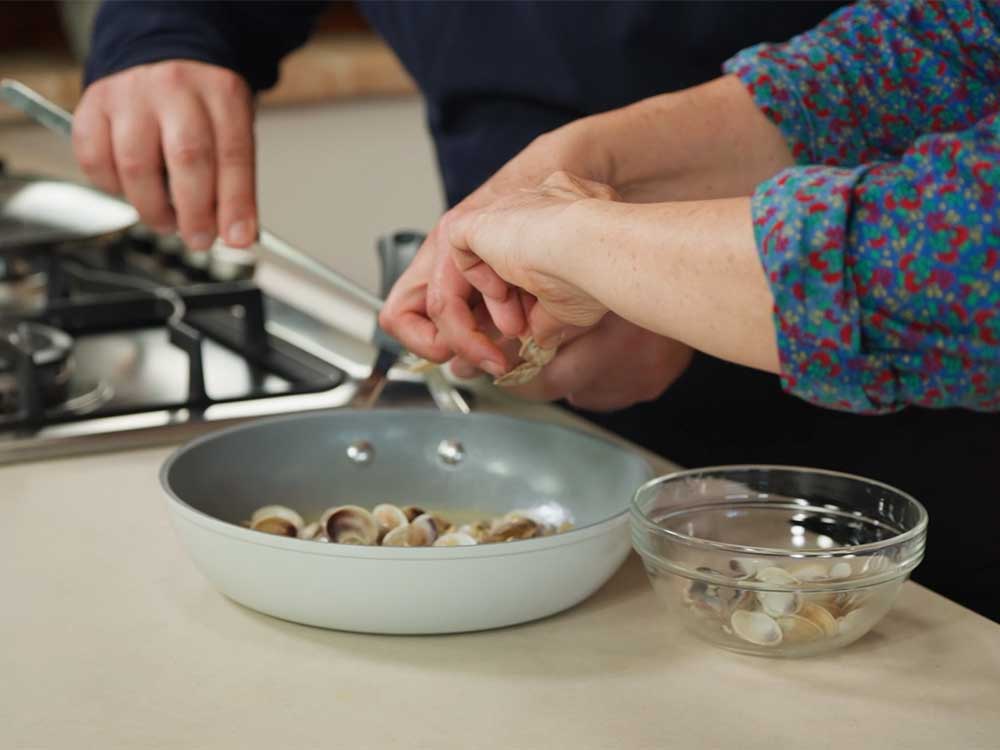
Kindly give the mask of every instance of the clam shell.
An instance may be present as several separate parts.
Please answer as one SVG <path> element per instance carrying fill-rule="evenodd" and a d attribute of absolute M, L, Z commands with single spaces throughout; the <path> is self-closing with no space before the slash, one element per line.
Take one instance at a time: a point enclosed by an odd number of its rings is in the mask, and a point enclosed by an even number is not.
<path fill-rule="evenodd" d="M 483 542 L 488 538 L 490 525 L 488 521 L 478 521 L 472 524 L 464 524 L 456 529 L 460 533 L 467 534 L 478 542 Z"/>
<path fill-rule="evenodd" d="M 751 558 L 734 558 L 729 561 L 729 568 L 735 578 L 741 579 L 754 577 L 758 570 L 761 569 L 761 564 L 758 560 Z"/>
<path fill-rule="evenodd" d="M 831 579 L 837 580 L 849 578 L 852 574 L 852 567 L 850 563 L 845 561 L 840 561 L 833 564 L 830 568 L 828 576 Z"/>
<path fill-rule="evenodd" d="M 544 367 L 553 360 L 559 347 L 547 348 L 542 348 L 530 336 L 522 339 L 519 355 L 523 361 L 507 373 L 495 379 L 493 384 L 501 386 L 513 386 L 522 385 L 534 380 Z"/>
<path fill-rule="evenodd" d="M 434 541 L 432 546 L 437 547 L 460 546 L 468 546 L 477 544 L 476 540 L 467 534 L 459 532 L 447 533 L 439 537 Z"/>
<path fill-rule="evenodd" d="M 406 515 L 399 507 L 392 504 L 384 503 L 375 506 L 372 511 L 372 515 L 378 526 L 379 538 L 383 537 L 391 530 L 399 526 L 406 526 L 410 522 Z"/>
<path fill-rule="evenodd" d="M 808 621 L 813 624 L 820 630 L 822 634 L 828 637 L 832 637 L 837 635 L 839 631 L 838 624 L 834 616 L 826 609 L 814 603 L 806 603 L 802 608 L 798 614 L 799 617 Z"/>
<path fill-rule="evenodd" d="M 772 647 L 781 643 L 783 639 L 783 633 L 777 622 L 770 616 L 762 612 L 738 610 L 731 615 L 730 624 L 735 634 L 745 641 L 758 645 Z"/>
<path fill-rule="evenodd" d="M 379 535 L 378 526 L 373 516 L 367 509 L 354 505 L 345 505 L 330 510 L 324 514 L 326 535 L 332 542 L 342 544 L 373 545 L 377 543 Z"/>
<path fill-rule="evenodd" d="M 424 513 L 413 520 L 407 528 L 406 546 L 416 547 L 421 546 L 431 546 L 438 537 L 437 527 L 431 514 Z"/>
<path fill-rule="evenodd" d="M 250 528 L 257 531 L 279 535 L 295 537 L 305 525 L 301 516 L 295 511 L 287 507 L 279 505 L 268 505 L 260 508 L 252 514 L 250 521 Z"/>
<path fill-rule="evenodd" d="M 821 627 L 812 621 L 799 615 L 790 615 L 776 619 L 782 633 L 784 642 L 799 642 L 816 640 L 823 637 L 824 633 Z"/>
<path fill-rule="evenodd" d="M 723 610 L 723 602 L 719 595 L 718 587 L 699 580 L 693 580 L 684 588 L 683 600 L 689 607 L 716 615 L 721 615 Z"/>
<path fill-rule="evenodd" d="M 503 520 L 492 526 L 487 537 L 487 541 L 498 542 L 529 539 L 539 535 L 540 527 L 536 521 L 528 518 L 519 518 L 511 520 Z"/>
<path fill-rule="evenodd" d="M 401 508 L 408 521 L 412 523 L 414 519 L 424 514 L 426 512 L 418 506 L 408 505 Z"/>
<path fill-rule="evenodd" d="M 261 519 L 255 524 L 251 526 L 252 529 L 259 532 L 289 537 L 297 537 L 298 533 L 295 525 L 283 518 L 271 517 L 266 517 Z"/>
<path fill-rule="evenodd" d="M 396 546 L 400 547 L 407 546 L 407 542 L 409 530 L 409 523 L 405 526 L 399 526 L 386 533 L 381 542 L 381 546 Z"/>
<path fill-rule="evenodd" d="M 766 591 L 757 593 L 757 598 L 764 612 L 774 617 L 780 617 L 793 615 L 799 611 L 802 605 L 801 599 L 800 595 L 794 592 L 779 592 Z"/>
<path fill-rule="evenodd" d="M 302 528 L 298 535 L 300 539 L 311 540 L 315 539 L 319 536 L 325 536 L 325 532 L 319 522 L 313 522 Z"/>
<path fill-rule="evenodd" d="M 508 387 L 524 385 L 534 380 L 541 371 L 542 367 L 529 362 L 525 362 L 518 365 L 508 372 L 494 379 L 493 384 L 499 386 Z"/>
<path fill-rule="evenodd" d="M 557 353 L 558 347 L 546 348 L 540 347 L 530 335 L 522 339 L 519 355 L 522 359 L 541 368 L 550 363 Z"/>
<path fill-rule="evenodd" d="M 837 620 L 839 635 L 848 636 L 858 635 L 860 631 L 866 630 L 869 624 L 865 615 L 864 609 L 857 609 L 850 612 Z"/>
<path fill-rule="evenodd" d="M 442 516 L 436 513 L 431 513 L 430 515 L 434 523 L 439 536 L 453 529 L 453 524 L 448 520 Z"/>
<path fill-rule="evenodd" d="M 784 585 L 794 585 L 800 583 L 799 579 L 794 576 L 790 573 L 782 568 L 772 566 L 760 569 L 756 573 L 756 579 L 762 582 Z"/>

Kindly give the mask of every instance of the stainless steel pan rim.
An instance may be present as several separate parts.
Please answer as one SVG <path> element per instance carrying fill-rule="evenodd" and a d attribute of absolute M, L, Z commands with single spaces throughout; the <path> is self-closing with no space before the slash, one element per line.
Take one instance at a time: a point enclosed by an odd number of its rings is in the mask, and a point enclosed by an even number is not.
<path fill-rule="evenodd" d="M 553 428 L 553 424 L 540 420 L 526 419 L 491 413 L 447 414 L 432 410 L 395 409 L 361 410 L 340 409 L 330 411 L 272 417 L 234 426 L 204 435 L 175 450 L 162 465 L 159 476 L 161 485 L 171 501 L 185 520 L 217 533 L 257 545 L 278 548 L 300 553 L 326 556 L 374 559 L 413 560 L 457 559 L 475 557 L 497 557 L 543 550 L 581 542 L 628 522 L 629 498 L 622 498 L 622 509 L 600 520 L 549 537 L 461 547 L 394 548 L 328 544 L 264 534 L 218 518 L 190 505 L 175 492 L 170 482 L 170 471 L 182 457 L 203 445 L 236 433 L 251 431 L 273 424 L 326 419 L 333 415 L 406 415 L 410 417 L 425 417 L 445 424 L 454 423 L 466 426 L 471 422 L 497 423 L 515 426 L 527 424 Z M 558 426 L 559 430 L 572 434 L 578 438 L 623 451 L 627 449 L 612 441 L 572 427 Z M 653 468 L 637 455 L 636 460 L 648 466 L 648 475 L 653 476 Z"/>

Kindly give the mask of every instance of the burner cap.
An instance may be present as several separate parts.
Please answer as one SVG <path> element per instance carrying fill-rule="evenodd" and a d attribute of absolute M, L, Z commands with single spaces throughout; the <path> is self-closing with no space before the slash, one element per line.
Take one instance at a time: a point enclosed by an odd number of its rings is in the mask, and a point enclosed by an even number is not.
<path fill-rule="evenodd" d="M 74 341 L 67 333 L 53 327 L 33 322 L 22 322 L 4 335 L 7 343 L 24 351 L 30 353 L 36 366 L 41 367 L 53 365 L 67 360 L 72 352 Z M 13 357 L 0 351 L 0 373 L 10 370 L 14 361 Z"/>
<path fill-rule="evenodd" d="M 26 384 L 19 382 L 22 375 L 17 369 L 18 352 L 29 353 L 34 364 L 33 374 L 37 381 L 36 385 L 45 405 L 59 404 L 66 400 L 72 369 L 73 339 L 63 331 L 41 324 L 29 322 L 20 322 L 13 328 L 0 335 L 0 412 L 10 412 L 22 407 L 21 401 Z"/>

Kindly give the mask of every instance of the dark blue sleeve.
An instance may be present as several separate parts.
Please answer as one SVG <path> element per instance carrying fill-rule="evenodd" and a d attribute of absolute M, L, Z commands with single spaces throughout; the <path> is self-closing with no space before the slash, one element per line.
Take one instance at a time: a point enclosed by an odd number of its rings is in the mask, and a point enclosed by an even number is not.
<path fill-rule="evenodd" d="M 242 75 L 254 91 L 268 88 L 276 83 L 281 58 L 306 41 L 315 21 L 329 3 L 292 1 L 164 2 L 148 0 L 107 0 L 102 4 L 95 21 L 90 53 L 85 68 L 83 85 L 133 66 L 171 59 L 195 60 L 228 68 Z"/>

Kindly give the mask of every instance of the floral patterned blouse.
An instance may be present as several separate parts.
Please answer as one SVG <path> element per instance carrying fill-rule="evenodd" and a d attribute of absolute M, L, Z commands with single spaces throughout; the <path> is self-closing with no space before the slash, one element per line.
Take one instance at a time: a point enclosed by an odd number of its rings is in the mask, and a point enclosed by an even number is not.
<path fill-rule="evenodd" d="M 965 0 L 887 0 L 857 3 L 833 15 L 816 28 L 783 44 L 762 44 L 741 52 L 726 64 L 726 71 L 740 77 L 764 112 L 781 128 L 799 163 L 758 186 L 751 202 L 758 248 L 772 288 L 784 388 L 814 403 L 855 412 L 878 413 L 900 409 L 904 404 L 1000 411 L 1000 2 Z"/>

